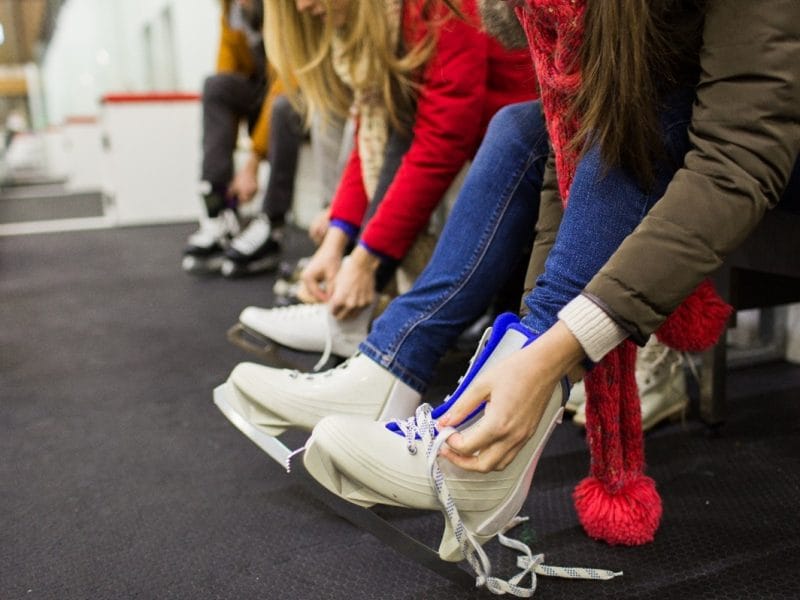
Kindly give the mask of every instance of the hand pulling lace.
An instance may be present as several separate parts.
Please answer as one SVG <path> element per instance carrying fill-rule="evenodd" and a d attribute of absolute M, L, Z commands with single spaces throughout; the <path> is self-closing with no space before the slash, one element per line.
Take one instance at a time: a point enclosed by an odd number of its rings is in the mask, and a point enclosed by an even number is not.
<path fill-rule="evenodd" d="M 514 517 L 497 535 L 500 544 L 521 553 L 517 558 L 517 565 L 522 571 L 507 580 L 491 575 L 491 562 L 481 545 L 464 525 L 437 461 L 440 448 L 456 430 L 452 428 L 446 428 L 437 435 L 430 405 L 422 404 L 413 416 L 403 421 L 394 421 L 405 435 L 408 451 L 415 455 L 417 443 L 420 439 L 425 446 L 431 483 L 442 506 L 445 516 L 453 530 L 463 555 L 476 573 L 476 587 L 484 587 L 496 595 L 510 594 L 519 597 L 532 597 L 537 587 L 537 575 L 577 579 L 607 580 L 623 574 L 602 569 L 561 567 L 544 565 L 544 554 L 534 555 L 527 544 L 505 535 L 509 530 L 528 519 L 528 517 Z M 531 578 L 530 586 L 519 585 L 529 573 Z"/>

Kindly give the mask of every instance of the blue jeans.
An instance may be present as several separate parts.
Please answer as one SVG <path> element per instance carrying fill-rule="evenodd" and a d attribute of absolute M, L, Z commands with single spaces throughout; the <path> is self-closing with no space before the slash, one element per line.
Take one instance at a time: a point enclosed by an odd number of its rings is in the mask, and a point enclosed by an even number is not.
<path fill-rule="evenodd" d="M 494 117 L 430 262 L 410 292 L 394 300 L 376 323 L 360 350 L 416 390 L 424 392 L 437 363 L 463 328 L 484 310 L 512 259 L 533 232 L 548 147 L 540 104 L 531 102 L 508 106 Z M 606 168 L 597 148 L 590 148 L 579 163 L 555 243 L 546 260 L 545 271 L 525 301 L 531 312 L 521 322 L 537 334 L 545 331 L 556 322 L 558 310 L 578 295 L 659 199 L 689 150 L 688 131 L 694 90 L 684 90 L 671 96 L 660 114 L 665 154 L 655 166 L 655 183 L 645 192 L 627 170 Z"/>
<path fill-rule="evenodd" d="M 598 146 L 590 147 L 578 165 L 570 191 L 569 201 L 561 222 L 555 242 L 546 260 L 544 273 L 539 278 L 533 291 L 524 300 L 530 311 L 521 321 L 535 333 L 543 333 L 557 322 L 557 314 L 563 306 L 578 295 L 662 196 L 689 149 L 688 128 L 694 96 L 693 90 L 687 88 L 671 95 L 661 112 L 660 119 L 663 135 L 663 156 L 655 166 L 654 184 L 644 191 L 628 171 L 619 168 L 609 169 L 603 164 Z"/>
<path fill-rule="evenodd" d="M 359 349 L 417 391 L 423 392 L 432 377 L 437 363 L 463 329 L 481 315 L 505 280 L 511 264 L 532 238 L 538 211 L 538 199 L 549 148 L 543 117 L 538 103 L 529 102 L 506 107 L 495 115 L 469 172 L 428 265 L 409 292 L 396 298 L 375 322 L 369 335 Z"/>

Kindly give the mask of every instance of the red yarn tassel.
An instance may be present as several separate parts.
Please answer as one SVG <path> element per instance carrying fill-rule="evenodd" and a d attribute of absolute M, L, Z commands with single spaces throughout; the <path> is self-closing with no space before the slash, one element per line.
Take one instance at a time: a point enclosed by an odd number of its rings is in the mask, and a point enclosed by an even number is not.
<path fill-rule="evenodd" d="M 640 405 L 635 379 L 636 346 L 627 341 L 610 353 L 586 376 L 585 383 L 587 396 L 586 413 L 586 428 L 591 457 L 590 475 L 576 487 L 573 497 L 580 522 L 589 536 L 611 544 L 638 545 L 652 541 L 659 524 L 662 512 L 662 505 L 653 480 L 643 474 L 644 458 Z"/>
<path fill-rule="evenodd" d="M 628 546 L 641 545 L 653 541 L 655 532 L 658 528 L 662 513 L 662 505 L 653 480 L 641 473 L 628 480 L 613 494 L 595 477 L 587 477 L 576 486 L 573 496 L 580 521 L 589 537 L 614 545 L 624 545 Z"/>
<path fill-rule="evenodd" d="M 699 352 L 707 349 L 715 344 L 724 330 L 727 321 L 733 310 L 731 306 L 722 300 L 709 280 L 704 280 L 691 294 L 667 319 L 656 332 L 657 338 L 666 345 L 678 351 L 691 352 Z"/>

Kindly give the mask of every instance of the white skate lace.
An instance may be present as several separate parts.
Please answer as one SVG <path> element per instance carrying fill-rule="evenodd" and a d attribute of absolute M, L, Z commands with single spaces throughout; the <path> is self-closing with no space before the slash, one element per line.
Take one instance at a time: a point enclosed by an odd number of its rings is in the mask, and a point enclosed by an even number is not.
<path fill-rule="evenodd" d="M 232 241 L 231 245 L 234 249 L 243 254 L 248 255 L 255 253 L 267 240 L 270 234 L 270 226 L 268 220 L 263 216 L 258 216 L 252 220 L 244 230 Z"/>
<path fill-rule="evenodd" d="M 330 315 L 326 315 L 324 328 L 325 342 L 322 354 L 318 362 L 314 366 L 312 370 L 315 372 L 319 371 L 323 366 L 327 364 L 332 353 L 334 332 L 331 324 L 333 322 Z M 374 308 L 375 302 L 372 305 L 362 310 L 367 310 L 372 311 Z M 326 310 L 328 310 L 326 305 Z"/>
<path fill-rule="evenodd" d="M 318 362 L 314 365 L 313 370 L 315 372 L 319 371 L 328 361 L 332 353 L 333 337 L 330 325 L 330 319 L 326 318 L 324 327 L 325 343 L 322 354 Z"/>
<path fill-rule="evenodd" d="M 407 419 L 393 421 L 404 434 L 409 452 L 416 455 L 416 445 L 420 440 L 425 446 L 429 473 L 429 477 L 445 516 L 453 531 L 462 553 L 476 573 L 476 587 L 486 587 L 491 593 L 499 595 L 510 594 L 519 597 L 532 597 L 537 587 L 537 575 L 577 579 L 607 580 L 623 574 L 603 569 L 563 567 L 544 565 L 544 554 L 534 555 L 529 546 L 523 542 L 506 536 L 506 532 L 529 518 L 518 516 L 514 517 L 497 535 L 500 544 L 521 553 L 517 558 L 517 566 L 521 571 L 507 580 L 491 575 L 491 563 L 481 544 L 476 540 L 474 534 L 467 529 L 455 504 L 437 460 L 440 448 L 456 430 L 448 427 L 436 435 L 435 423 L 431 415 L 432 409 L 429 404 L 423 404 L 418 407 L 414 416 Z M 519 585 L 530 573 L 530 586 Z"/>

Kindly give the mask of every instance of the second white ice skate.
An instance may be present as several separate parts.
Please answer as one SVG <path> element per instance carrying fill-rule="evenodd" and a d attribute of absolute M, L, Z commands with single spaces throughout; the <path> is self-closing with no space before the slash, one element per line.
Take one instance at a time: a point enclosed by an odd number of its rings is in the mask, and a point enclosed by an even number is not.
<path fill-rule="evenodd" d="M 301 304 L 272 308 L 247 307 L 240 313 L 238 328 L 236 325 L 229 333 L 229 338 L 234 343 L 254 352 L 266 350 L 265 346 L 275 343 L 287 348 L 299 351 L 321 353 L 320 359 L 315 367 L 315 371 L 328 363 L 330 357 L 335 356 L 343 358 L 353 355 L 358 349 L 359 345 L 367 336 L 373 312 L 373 305 L 365 308 L 353 318 L 342 320 L 334 318 L 327 305 L 321 304 Z M 264 344 L 260 349 L 243 338 L 244 333 Z"/>

